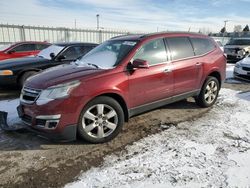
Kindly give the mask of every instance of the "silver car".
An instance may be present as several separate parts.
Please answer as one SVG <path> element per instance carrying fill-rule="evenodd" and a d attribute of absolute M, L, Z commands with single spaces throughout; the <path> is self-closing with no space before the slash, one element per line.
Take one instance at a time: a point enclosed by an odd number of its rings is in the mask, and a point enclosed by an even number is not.
<path fill-rule="evenodd" d="M 237 62 L 234 68 L 234 77 L 237 78 L 245 80 L 250 81 L 250 55 L 247 56 L 243 59 Z"/>

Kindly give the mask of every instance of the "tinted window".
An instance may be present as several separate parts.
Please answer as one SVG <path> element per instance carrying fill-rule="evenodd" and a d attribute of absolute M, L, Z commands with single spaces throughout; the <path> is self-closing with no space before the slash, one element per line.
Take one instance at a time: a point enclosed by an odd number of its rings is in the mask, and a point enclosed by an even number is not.
<path fill-rule="evenodd" d="M 167 55 L 165 45 L 163 39 L 156 39 L 158 40 L 149 41 L 151 42 L 147 43 L 140 48 L 140 49 L 136 54 L 133 59 L 140 59 L 148 61 L 149 64 L 152 65 L 162 63 L 167 61 Z"/>
<path fill-rule="evenodd" d="M 250 39 L 232 39 L 226 44 L 229 45 L 250 45 Z"/>
<path fill-rule="evenodd" d="M 49 44 L 36 44 L 36 50 L 42 50 L 50 46 Z"/>
<path fill-rule="evenodd" d="M 194 56 L 194 53 L 193 48 L 188 38 L 186 37 L 176 37 L 172 38 L 167 38 L 167 42 L 171 51 L 172 59 L 174 60 L 186 58 Z"/>
<path fill-rule="evenodd" d="M 194 49 L 195 55 L 201 55 L 209 52 L 213 50 L 214 48 L 215 50 L 215 45 L 210 39 L 204 38 L 191 38 L 191 41 L 193 45 Z"/>
<path fill-rule="evenodd" d="M 12 49 L 13 50 L 17 52 L 30 51 L 35 51 L 36 47 L 35 48 L 35 44 L 24 44 L 20 45 Z"/>
<path fill-rule="evenodd" d="M 81 46 L 80 48 L 79 46 L 80 55 L 83 56 L 84 55 L 94 48 L 94 46 Z"/>
<path fill-rule="evenodd" d="M 63 55 L 64 55 L 66 60 L 72 60 L 77 59 L 80 55 L 78 51 L 78 48 L 80 47 L 72 46 L 74 47 L 70 47 L 65 50 L 62 54 Z"/>

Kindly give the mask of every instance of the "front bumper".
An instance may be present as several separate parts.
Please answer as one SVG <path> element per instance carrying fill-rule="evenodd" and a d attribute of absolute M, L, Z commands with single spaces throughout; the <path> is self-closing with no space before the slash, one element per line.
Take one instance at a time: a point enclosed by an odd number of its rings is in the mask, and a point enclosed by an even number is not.
<path fill-rule="evenodd" d="M 85 104 L 86 99 L 82 96 L 80 97 L 69 97 L 65 99 L 60 99 L 52 101 L 46 104 L 41 105 L 37 105 L 35 101 L 33 104 L 27 104 L 21 101 L 20 105 L 18 108 L 18 112 L 19 116 L 29 129 L 38 133 L 43 136 L 49 138 L 53 140 L 58 140 L 71 141 L 76 139 L 77 127 L 79 117 L 82 109 Z"/>
<path fill-rule="evenodd" d="M 0 86 L 1 86 L 15 85 L 17 83 L 16 79 L 18 79 L 14 76 L 0 76 Z"/>
<path fill-rule="evenodd" d="M 250 71 L 243 70 L 242 67 L 235 67 L 234 70 L 234 77 L 240 79 L 248 81 L 250 81 Z"/>

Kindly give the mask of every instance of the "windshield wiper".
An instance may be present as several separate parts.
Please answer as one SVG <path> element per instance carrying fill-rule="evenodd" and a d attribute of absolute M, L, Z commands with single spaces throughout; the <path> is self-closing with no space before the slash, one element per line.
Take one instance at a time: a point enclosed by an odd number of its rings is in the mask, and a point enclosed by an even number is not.
<path fill-rule="evenodd" d="M 96 67 L 98 70 L 100 67 L 98 65 L 90 63 L 87 63 L 87 65 L 90 65 Z"/>

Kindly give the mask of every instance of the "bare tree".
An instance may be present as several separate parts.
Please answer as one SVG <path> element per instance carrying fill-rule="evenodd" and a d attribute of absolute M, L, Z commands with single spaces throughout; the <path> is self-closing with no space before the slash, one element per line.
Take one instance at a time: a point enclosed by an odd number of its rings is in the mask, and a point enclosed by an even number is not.
<path fill-rule="evenodd" d="M 234 32 L 238 33 L 241 32 L 242 32 L 242 26 L 240 25 L 235 25 L 234 28 Z"/>

